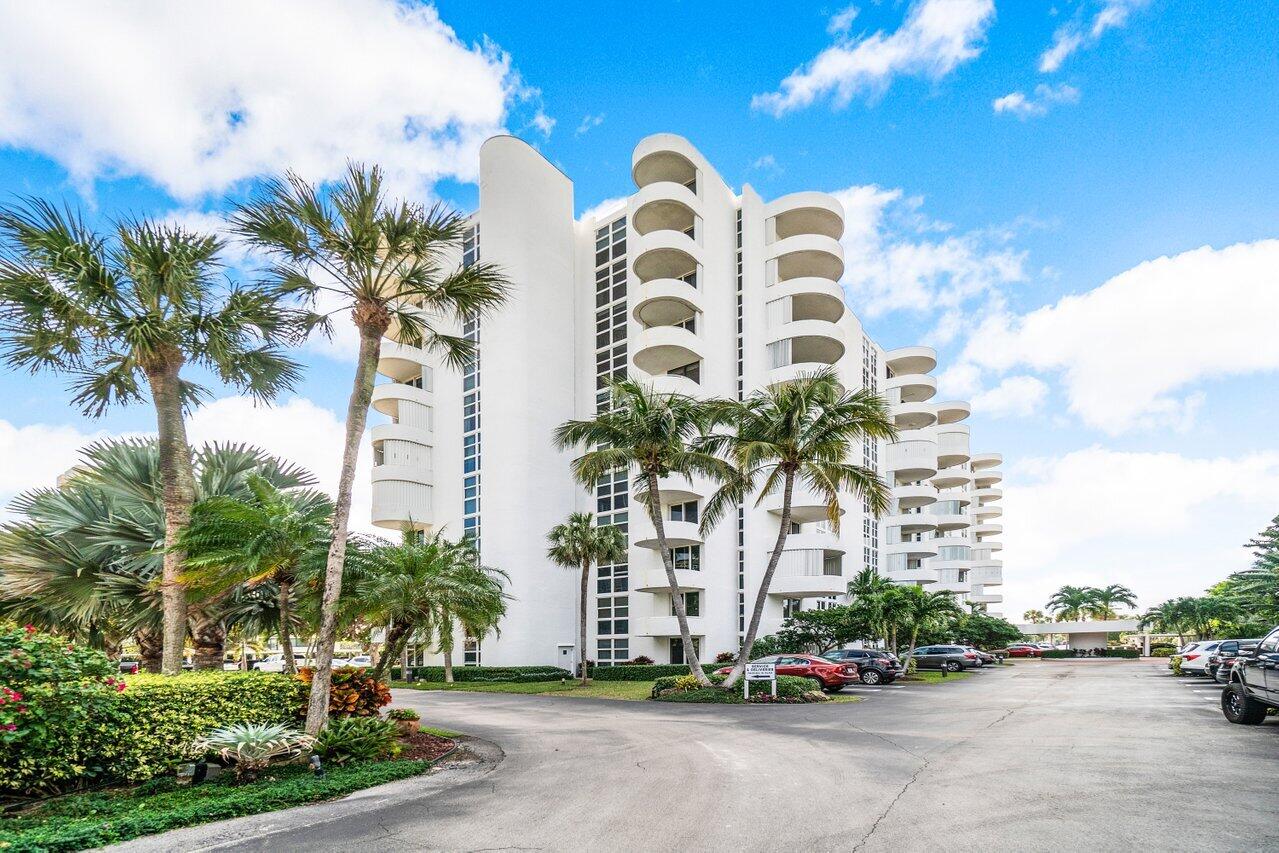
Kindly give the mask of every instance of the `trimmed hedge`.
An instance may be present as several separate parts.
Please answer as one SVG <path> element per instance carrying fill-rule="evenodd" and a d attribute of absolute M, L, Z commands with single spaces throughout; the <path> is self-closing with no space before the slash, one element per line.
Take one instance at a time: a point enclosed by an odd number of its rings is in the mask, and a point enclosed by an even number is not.
<path fill-rule="evenodd" d="M 596 667 L 591 670 L 590 677 L 598 681 L 647 681 L 672 676 L 676 676 L 689 674 L 688 666 L 683 664 L 663 665 L 628 665 Z M 723 668 L 725 664 L 709 664 L 702 664 L 703 670 L 708 673 Z"/>
<path fill-rule="evenodd" d="M 568 670 L 553 666 L 538 666 L 487 667 L 481 666 L 454 666 L 453 671 L 454 681 L 460 683 L 523 683 L 558 680 L 562 678 L 575 678 Z M 409 668 L 417 680 L 432 682 L 444 682 L 445 674 L 443 666 L 423 666 Z M 401 680 L 401 671 L 399 667 L 392 667 L 391 672 L 391 680 Z"/>
<path fill-rule="evenodd" d="M 1135 659 L 1140 657 L 1140 651 L 1135 649 L 1121 648 L 1099 650 L 1100 654 L 1088 655 L 1092 657 Z M 1069 649 L 1065 650 L 1046 650 L 1042 656 L 1046 659 L 1063 659 L 1085 657 L 1079 654 L 1079 650 Z"/>
<path fill-rule="evenodd" d="M 744 703 L 740 686 L 736 686 L 731 690 L 725 690 L 721 687 L 688 689 L 659 696 L 663 691 L 679 689 L 685 676 L 664 676 L 655 680 L 651 698 L 660 701 L 726 703 Z M 813 679 L 791 676 L 777 676 L 777 701 L 803 702 L 803 695 L 816 690 Z M 751 702 L 767 702 L 773 700 L 770 683 L 762 681 L 749 682 Z M 717 685 L 722 684 L 726 677 L 712 674 L 711 681 Z"/>

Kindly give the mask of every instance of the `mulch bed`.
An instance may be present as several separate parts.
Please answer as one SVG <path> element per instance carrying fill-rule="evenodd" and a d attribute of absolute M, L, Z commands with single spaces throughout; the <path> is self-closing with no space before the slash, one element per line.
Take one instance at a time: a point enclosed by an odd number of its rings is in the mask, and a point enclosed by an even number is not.
<path fill-rule="evenodd" d="M 435 761 L 454 748 L 456 743 L 453 739 L 441 737 L 423 732 L 417 733 L 400 739 L 403 749 L 398 758 L 404 759 Z"/>

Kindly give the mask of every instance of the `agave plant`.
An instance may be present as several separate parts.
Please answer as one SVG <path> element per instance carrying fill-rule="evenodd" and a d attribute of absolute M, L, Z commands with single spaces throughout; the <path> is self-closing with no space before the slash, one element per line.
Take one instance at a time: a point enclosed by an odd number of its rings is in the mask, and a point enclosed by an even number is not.
<path fill-rule="evenodd" d="M 294 757 L 313 748 L 316 739 L 282 724 L 237 724 L 216 730 L 195 742 L 194 749 L 203 752 L 211 751 L 216 753 L 225 761 L 232 762 L 237 778 L 244 781 L 250 781 L 274 759 Z"/>

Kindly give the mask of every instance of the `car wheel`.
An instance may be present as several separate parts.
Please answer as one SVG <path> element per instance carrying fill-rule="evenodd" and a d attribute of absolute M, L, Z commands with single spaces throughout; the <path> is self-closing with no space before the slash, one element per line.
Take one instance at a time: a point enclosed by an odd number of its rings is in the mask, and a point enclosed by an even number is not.
<path fill-rule="evenodd" d="M 1257 725 L 1263 722 L 1266 716 L 1266 706 L 1248 696 L 1245 687 L 1241 684 L 1235 683 L 1223 690 L 1221 700 L 1221 706 L 1226 719 L 1233 723 L 1245 725 Z"/>
<path fill-rule="evenodd" d="M 947 661 L 945 665 L 946 670 L 950 672 L 958 672 L 963 670 L 963 665 L 957 661 Z"/>
<path fill-rule="evenodd" d="M 861 684 L 872 685 L 877 685 L 881 683 L 881 675 L 877 670 L 871 669 L 866 669 L 861 672 L 860 677 Z"/>

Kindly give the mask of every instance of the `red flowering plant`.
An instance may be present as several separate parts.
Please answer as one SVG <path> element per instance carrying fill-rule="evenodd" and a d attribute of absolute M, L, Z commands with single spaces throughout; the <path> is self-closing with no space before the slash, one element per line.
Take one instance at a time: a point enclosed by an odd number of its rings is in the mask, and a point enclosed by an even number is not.
<path fill-rule="evenodd" d="M 28 794 L 60 789 L 90 781 L 102 770 L 90 756 L 96 753 L 91 734 L 118 712 L 114 698 L 125 686 L 111 661 L 102 653 L 38 631 L 33 627 L 0 628 L 0 790 Z"/>

